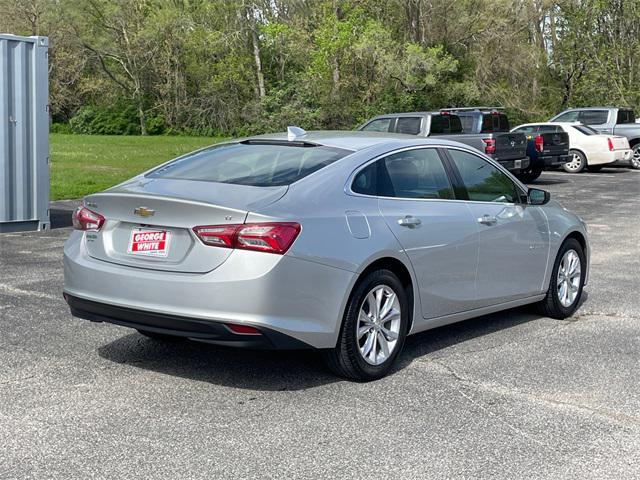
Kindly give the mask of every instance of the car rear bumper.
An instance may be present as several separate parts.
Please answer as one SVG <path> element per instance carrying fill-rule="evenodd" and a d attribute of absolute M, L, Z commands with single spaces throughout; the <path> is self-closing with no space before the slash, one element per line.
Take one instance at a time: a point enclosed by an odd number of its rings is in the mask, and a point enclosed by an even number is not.
<path fill-rule="evenodd" d="M 531 165 L 538 167 L 545 167 L 543 168 L 560 166 L 571 161 L 570 155 L 546 155 L 542 156 L 538 156 L 536 161 Z"/>
<path fill-rule="evenodd" d="M 256 328 L 260 333 L 234 333 L 225 323 L 211 322 L 179 316 L 145 311 L 111 305 L 80 298 L 67 294 L 63 294 L 73 316 L 95 322 L 105 322 L 146 331 L 188 338 L 192 340 L 227 346 L 261 349 L 304 349 L 312 347 L 304 342 L 276 331 L 263 327 Z"/>
<path fill-rule="evenodd" d="M 525 158 L 510 160 L 497 160 L 502 166 L 512 172 L 519 172 L 523 170 L 528 168 L 530 162 L 529 157 L 523 157 Z"/>
<path fill-rule="evenodd" d="M 72 306 L 72 312 L 82 318 L 94 315 L 96 319 L 147 330 L 154 328 L 171 330 L 164 333 L 187 332 L 184 336 L 195 339 L 193 327 L 208 323 L 212 335 L 219 335 L 224 325 L 230 323 L 251 326 L 260 330 L 276 332 L 316 348 L 330 348 L 335 346 L 347 296 L 357 277 L 356 273 L 289 256 L 239 250 L 234 250 L 224 263 L 210 272 L 201 274 L 160 271 L 119 265 L 89 257 L 82 232 L 73 232 L 64 248 L 65 295 L 85 301 L 79 306 Z M 141 322 L 126 312 L 132 311 L 145 320 Z M 90 308 L 83 308 L 84 302 L 96 304 Z"/>
<path fill-rule="evenodd" d="M 617 165 L 629 165 L 633 156 L 633 152 L 632 148 L 627 150 L 618 150 L 611 152 L 612 159 L 610 163 Z"/>

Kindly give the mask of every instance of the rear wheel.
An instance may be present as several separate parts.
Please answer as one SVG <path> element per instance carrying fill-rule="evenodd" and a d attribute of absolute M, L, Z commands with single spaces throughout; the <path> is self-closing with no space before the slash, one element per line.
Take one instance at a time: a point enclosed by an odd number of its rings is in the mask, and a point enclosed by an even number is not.
<path fill-rule="evenodd" d="M 579 173 L 583 171 L 587 165 L 587 161 L 585 156 L 580 152 L 576 150 L 570 150 L 570 155 L 571 161 L 562 165 L 562 167 L 566 172 L 573 173 Z"/>
<path fill-rule="evenodd" d="M 640 143 L 636 143 L 632 148 L 633 148 L 633 152 L 630 163 L 631 167 L 635 169 L 640 169 Z"/>
<path fill-rule="evenodd" d="M 368 274 L 355 288 L 349 301 L 336 347 L 323 352 L 326 364 L 337 375 L 359 381 L 368 381 L 380 378 L 388 373 L 402 350 L 409 324 L 409 305 L 406 292 L 401 282 L 393 272 L 383 269 Z"/>
<path fill-rule="evenodd" d="M 186 338 L 177 336 L 148 331 L 144 330 L 136 330 L 142 335 L 152 339 L 161 341 L 170 342 L 177 342 L 182 341 Z"/>
<path fill-rule="evenodd" d="M 575 312 L 579 305 L 583 289 L 586 270 L 585 256 L 582 246 L 576 239 L 570 238 L 563 243 L 558 253 L 553 269 L 549 287 L 545 299 L 539 302 L 538 306 L 541 313 L 546 316 L 558 319 L 564 319 L 570 316 Z"/>
<path fill-rule="evenodd" d="M 515 176 L 520 180 L 525 183 L 530 183 L 534 181 L 539 178 L 543 170 L 542 168 L 538 167 L 531 167 L 526 170 L 524 170 Z"/>
<path fill-rule="evenodd" d="M 592 165 L 594 166 L 588 165 L 590 166 L 587 166 L 588 171 L 591 172 L 596 173 L 601 171 L 604 166 L 602 165 Z"/>

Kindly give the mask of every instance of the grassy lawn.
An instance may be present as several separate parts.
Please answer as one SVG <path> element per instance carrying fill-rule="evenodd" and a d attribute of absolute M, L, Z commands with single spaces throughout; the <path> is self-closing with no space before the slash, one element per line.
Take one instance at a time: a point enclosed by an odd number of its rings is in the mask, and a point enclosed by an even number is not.
<path fill-rule="evenodd" d="M 106 136 L 50 134 L 50 190 L 51 200 L 72 199 L 102 190 L 127 179 L 154 166 L 179 155 L 218 142 L 220 138 L 165 136 Z"/>

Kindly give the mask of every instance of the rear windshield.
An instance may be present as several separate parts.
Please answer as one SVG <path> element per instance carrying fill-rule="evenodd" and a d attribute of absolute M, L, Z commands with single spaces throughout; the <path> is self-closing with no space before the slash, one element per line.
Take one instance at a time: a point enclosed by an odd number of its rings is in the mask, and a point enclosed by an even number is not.
<path fill-rule="evenodd" d="M 572 127 L 585 135 L 596 135 L 600 132 L 598 132 L 594 129 L 585 125 L 574 125 L 576 126 L 572 126 Z"/>
<path fill-rule="evenodd" d="M 202 181 L 266 187 L 289 185 L 351 153 L 351 151 L 335 148 L 296 143 L 270 143 L 264 142 L 247 144 L 243 143 L 226 144 L 212 147 L 183 156 L 151 172 L 147 176 L 153 178 L 165 178 Z"/>

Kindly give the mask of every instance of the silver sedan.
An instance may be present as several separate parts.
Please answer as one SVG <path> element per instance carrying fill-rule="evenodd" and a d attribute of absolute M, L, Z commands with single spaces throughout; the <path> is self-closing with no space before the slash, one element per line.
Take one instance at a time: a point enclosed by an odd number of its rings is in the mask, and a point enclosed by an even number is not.
<path fill-rule="evenodd" d="M 588 273 L 590 251 L 584 222 L 551 199 L 546 191 L 526 188 L 506 170 L 480 152 L 456 142 L 399 135 L 358 132 L 308 132 L 291 127 L 289 133 L 260 136 L 215 145 L 175 159 L 101 193 L 88 196 L 74 214 L 74 230 L 64 248 L 65 297 L 75 317 L 132 327 L 154 339 L 184 338 L 216 344 L 260 348 L 320 348 L 330 368 L 339 375 L 356 380 L 372 380 L 387 374 L 400 353 L 407 335 L 484 314 L 535 303 L 544 316 L 567 318 L 578 308 Z"/>

